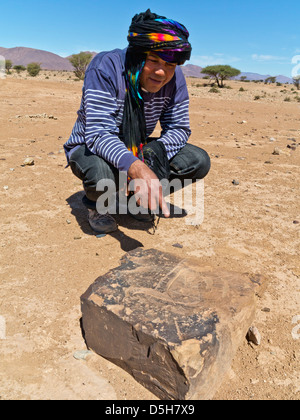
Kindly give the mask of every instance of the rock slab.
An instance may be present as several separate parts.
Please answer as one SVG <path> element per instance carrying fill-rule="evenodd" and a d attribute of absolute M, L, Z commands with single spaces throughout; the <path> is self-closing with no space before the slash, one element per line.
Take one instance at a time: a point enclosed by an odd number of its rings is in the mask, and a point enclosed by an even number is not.
<path fill-rule="evenodd" d="M 254 319 L 255 305 L 255 293 L 262 284 L 262 279 L 259 275 L 254 276 L 201 266 L 198 260 L 181 258 L 172 254 L 152 249 L 146 250 L 139 248 L 126 254 L 121 261 L 121 265 L 98 278 L 81 297 L 82 323 L 83 332 L 88 348 L 126 370 L 140 383 L 161 399 L 187 400 L 194 399 L 211 399 L 231 366 L 232 360 Z"/>

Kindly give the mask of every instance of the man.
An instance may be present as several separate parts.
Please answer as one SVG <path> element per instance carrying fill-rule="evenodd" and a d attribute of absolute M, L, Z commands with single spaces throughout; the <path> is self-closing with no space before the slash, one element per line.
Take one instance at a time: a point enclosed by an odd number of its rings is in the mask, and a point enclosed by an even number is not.
<path fill-rule="evenodd" d="M 174 178 L 195 180 L 205 178 L 210 168 L 210 159 L 205 151 L 187 143 L 191 133 L 189 121 L 189 97 L 185 79 L 179 66 L 189 59 L 191 54 L 191 46 L 188 40 L 189 34 L 186 28 L 179 23 L 153 13 L 148 9 L 145 13 L 137 14 L 132 20 L 128 36 L 129 46 L 124 50 L 115 50 L 98 54 L 91 62 L 86 72 L 81 103 L 77 119 L 69 139 L 64 146 L 68 162 L 74 174 L 82 180 L 85 192 L 83 203 L 88 209 L 90 226 L 98 233 L 108 233 L 118 229 L 115 220 L 109 213 L 97 212 L 96 201 L 103 192 L 97 190 L 97 183 L 101 180 L 113 180 L 117 190 L 124 186 L 119 184 L 119 172 L 126 172 L 129 180 L 138 183 L 133 187 L 138 205 L 147 209 L 147 213 L 142 211 L 134 216 L 142 221 L 151 221 L 154 217 L 153 212 L 160 208 L 165 217 L 169 217 L 169 211 L 163 196 L 160 180 Z M 150 138 L 159 120 L 162 130 L 160 139 Z"/>

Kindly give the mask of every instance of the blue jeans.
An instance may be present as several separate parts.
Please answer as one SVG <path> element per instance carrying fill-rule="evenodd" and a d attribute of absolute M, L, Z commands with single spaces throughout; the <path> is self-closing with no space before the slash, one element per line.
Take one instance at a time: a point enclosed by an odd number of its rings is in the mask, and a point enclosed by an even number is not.
<path fill-rule="evenodd" d="M 195 181 L 202 179 L 208 174 L 211 164 L 207 152 L 200 148 L 188 143 L 169 162 L 166 156 L 166 152 L 162 142 L 158 142 L 153 139 L 143 148 L 145 162 L 156 174 L 160 180 L 165 179 L 171 180 L 178 177 L 180 180 L 189 179 Z M 86 145 L 82 145 L 71 154 L 69 163 L 73 173 L 82 180 L 86 196 L 82 199 L 84 204 L 87 208 L 95 209 L 97 200 L 102 193 L 96 190 L 98 181 L 102 179 L 108 179 L 113 181 L 116 185 L 117 192 L 119 188 L 119 171 L 108 162 L 91 152 Z"/>

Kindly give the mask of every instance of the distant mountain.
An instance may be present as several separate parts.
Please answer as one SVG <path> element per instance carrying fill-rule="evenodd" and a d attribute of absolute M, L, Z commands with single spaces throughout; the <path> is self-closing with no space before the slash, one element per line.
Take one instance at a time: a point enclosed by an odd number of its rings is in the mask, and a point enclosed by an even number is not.
<path fill-rule="evenodd" d="M 201 73 L 202 69 L 200 66 L 195 65 L 191 64 L 187 64 L 187 65 L 181 67 L 185 76 L 188 77 L 192 77 L 201 78 L 206 75 Z"/>
<path fill-rule="evenodd" d="M 24 47 L 6 48 L 0 47 L 0 55 L 4 56 L 5 60 L 11 60 L 13 65 L 22 65 L 27 66 L 29 63 L 36 62 L 41 64 L 41 68 L 47 70 L 53 70 L 60 71 L 64 70 L 69 71 L 73 71 L 74 69 L 67 57 L 62 57 L 56 54 L 47 51 L 29 48 Z M 95 52 L 91 52 L 93 58 L 97 53 Z"/>
<path fill-rule="evenodd" d="M 23 47 L 8 48 L 8 49 L 0 47 L 0 55 L 4 56 L 6 60 L 8 59 L 12 61 L 13 66 L 16 65 L 22 65 L 26 66 L 30 63 L 35 62 L 40 63 L 42 69 L 53 70 L 65 70 L 72 71 L 73 69 L 72 65 L 67 59 L 53 53 L 46 51 L 35 49 Z"/>
<path fill-rule="evenodd" d="M 0 47 L 0 53 L 6 60 L 8 59 L 12 61 L 13 65 L 22 65 L 26 66 L 30 63 L 35 62 L 41 63 L 42 69 L 49 70 L 55 70 L 59 71 L 61 70 L 74 71 L 73 67 L 68 59 L 70 57 L 62 57 L 56 54 L 42 50 L 23 47 L 6 48 Z M 202 67 L 192 64 L 188 64 L 182 67 L 183 72 L 186 77 L 192 77 L 201 78 L 205 76 L 202 72 Z M 233 78 L 239 80 L 241 76 L 245 76 L 249 81 L 260 80 L 264 80 L 271 76 L 267 75 L 259 75 L 261 74 L 243 72 L 240 76 Z M 281 75 L 276 78 L 277 82 L 284 83 L 293 83 L 292 79 Z M 93 58 L 97 53 L 95 52 L 91 52 Z"/>
<path fill-rule="evenodd" d="M 189 64 L 182 67 L 183 72 L 186 77 L 192 77 L 201 78 L 205 76 L 206 75 L 202 73 L 202 67 L 195 65 Z M 239 80 L 242 76 L 246 77 L 246 80 L 254 81 L 261 80 L 265 81 L 268 77 L 272 77 L 269 75 L 262 75 L 255 73 L 243 72 L 238 76 L 233 78 L 233 80 Z M 293 83 L 293 79 L 281 75 L 276 77 L 276 81 L 283 84 L 288 83 Z"/>

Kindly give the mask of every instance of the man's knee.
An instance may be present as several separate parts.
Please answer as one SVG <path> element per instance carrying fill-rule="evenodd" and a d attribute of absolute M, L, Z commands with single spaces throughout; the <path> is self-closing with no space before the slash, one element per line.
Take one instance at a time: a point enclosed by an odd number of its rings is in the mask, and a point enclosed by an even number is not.
<path fill-rule="evenodd" d="M 207 176 L 208 172 L 209 173 L 211 166 L 211 160 L 208 154 L 205 150 L 199 148 L 198 154 L 199 164 L 197 172 L 194 177 L 196 179 L 202 179 Z"/>
<path fill-rule="evenodd" d="M 194 145 L 188 143 L 170 162 L 171 167 L 171 171 L 172 177 L 178 177 L 184 179 L 203 179 L 208 173 L 210 169 L 211 165 L 210 158 L 206 151 Z"/>

